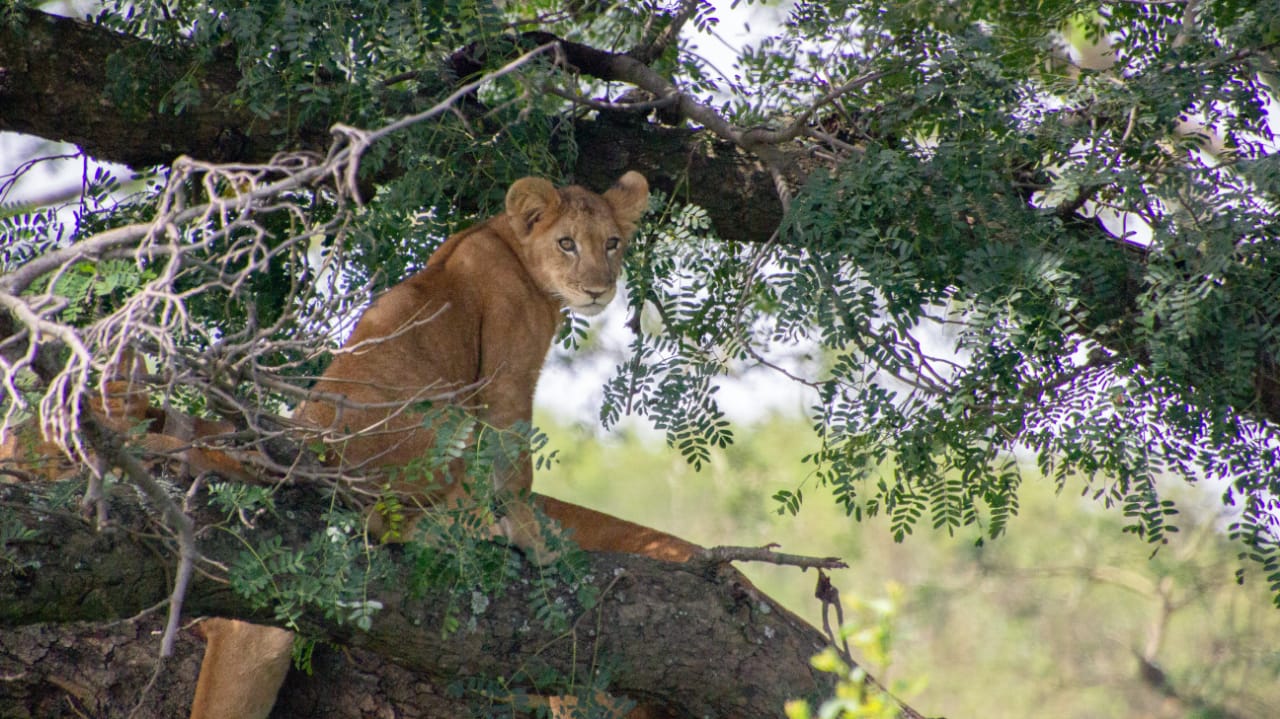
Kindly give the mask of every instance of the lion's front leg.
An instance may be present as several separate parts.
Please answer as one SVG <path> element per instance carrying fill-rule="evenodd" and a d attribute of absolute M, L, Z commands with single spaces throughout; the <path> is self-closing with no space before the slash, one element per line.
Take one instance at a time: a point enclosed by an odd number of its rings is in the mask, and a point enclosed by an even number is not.
<path fill-rule="evenodd" d="M 495 432 L 489 439 L 494 458 L 491 478 L 499 517 L 498 527 L 509 542 L 539 564 L 546 564 L 554 560 L 559 554 L 549 546 L 548 537 L 560 534 L 558 524 L 538 517 L 531 500 L 533 469 L 526 437 L 512 429 L 520 425 L 528 426 L 532 416 L 532 388 L 536 383 L 536 372 L 532 378 L 516 373 L 498 371 L 482 392 L 483 406 L 479 417 Z"/>
<path fill-rule="evenodd" d="M 531 499 L 532 475 L 532 462 L 526 447 L 516 448 L 503 448 L 495 462 L 492 479 L 499 517 L 498 526 L 507 540 L 540 565 L 545 565 L 555 560 L 560 553 L 549 546 L 548 537 L 560 535 L 560 528 L 556 523 L 545 518 L 539 518 Z M 520 441 L 516 438 L 508 437 L 503 441 Z"/>

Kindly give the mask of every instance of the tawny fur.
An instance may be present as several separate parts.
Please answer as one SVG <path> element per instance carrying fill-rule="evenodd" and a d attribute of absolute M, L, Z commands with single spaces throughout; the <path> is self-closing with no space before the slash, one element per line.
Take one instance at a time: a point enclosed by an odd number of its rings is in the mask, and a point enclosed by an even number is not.
<path fill-rule="evenodd" d="M 193 711 L 203 711 L 209 716 L 254 718 L 268 716 L 289 668 L 293 636 L 291 632 L 280 628 L 254 625 L 238 620 L 211 618 L 198 623 L 197 629 L 209 646 L 223 648 L 226 660 L 218 663 L 218 672 L 209 672 L 202 667 L 193 702 Z M 206 650 L 206 663 L 210 654 Z"/>
<path fill-rule="evenodd" d="M 506 212 L 448 239 L 420 272 L 386 292 L 367 310 L 315 389 L 347 399 L 344 403 L 308 402 L 296 415 L 304 423 L 322 431 L 345 467 L 366 469 L 401 467 L 426 453 L 435 438 L 407 404 L 427 400 L 445 401 L 464 408 L 499 430 L 532 419 L 534 389 L 546 354 L 560 324 L 562 307 L 587 315 L 599 313 L 613 298 L 626 244 L 647 204 L 648 186 L 643 176 L 630 171 L 601 196 L 576 186 L 557 189 L 543 179 L 525 178 L 512 185 L 506 198 Z M 558 500 L 538 497 L 539 506 L 585 549 L 634 552 L 672 561 L 688 560 L 699 548 L 677 538 Z M 238 622 L 237 632 L 212 632 L 201 671 L 191 719 L 263 719 L 271 708 L 267 703 L 258 714 L 244 714 L 245 699 L 207 688 L 224 685 L 242 660 L 254 626 Z M 532 508 L 520 500 L 507 503 L 499 532 L 537 559 L 544 550 Z M 422 504 L 461 498 L 459 485 L 430 477 L 399 480 L 392 489 Z M 501 498 L 527 497 L 533 474 L 528 456 L 510 466 L 498 468 L 493 481 Z M 258 656 L 266 667 L 288 667 L 288 647 L 280 642 L 276 656 Z M 264 672 L 262 683 L 243 687 L 243 697 L 267 693 L 267 676 L 275 683 L 274 672 Z"/>

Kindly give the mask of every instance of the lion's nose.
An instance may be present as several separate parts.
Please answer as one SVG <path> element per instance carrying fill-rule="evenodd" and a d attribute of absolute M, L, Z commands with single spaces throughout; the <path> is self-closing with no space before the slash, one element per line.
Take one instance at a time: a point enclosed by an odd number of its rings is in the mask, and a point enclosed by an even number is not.
<path fill-rule="evenodd" d="M 610 288 L 596 289 L 584 288 L 584 290 L 593 300 L 597 300 L 604 295 L 607 294 Z"/>

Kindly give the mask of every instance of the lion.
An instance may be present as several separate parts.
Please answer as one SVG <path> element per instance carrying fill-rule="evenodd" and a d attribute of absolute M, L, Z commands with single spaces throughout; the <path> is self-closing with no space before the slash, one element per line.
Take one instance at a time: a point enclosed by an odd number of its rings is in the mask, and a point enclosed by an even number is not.
<path fill-rule="evenodd" d="M 404 467 L 431 450 L 435 435 L 422 427 L 424 416 L 407 408 L 406 403 L 442 398 L 473 413 L 483 423 L 500 431 L 531 420 L 534 390 L 546 353 L 563 320 L 562 307 L 584 316 L 597 315 L 613 299 L 625 249 L 639 216 L 647 208 L 648 186 L 643 176 L 632 171 L 601 197 L 574 185 L 558 191 L 548 180 L 528 177 L 513 183 L 506 196 L 506 213 L 449 238 L 429 259 L 426 268 L 385 293 L 363 314 L 347 342 L 314 388 L 316 392 L 344 398 L 342 403 L 306 402 L 295 415 L 303 424 L 325 430 L 344 467 Z M 515 503 L 501 520 L 501 533 L 525 550 L 542 551 L 537 526 L 527 504 Z M 426 488 L 420 480 L 398 481 L 393 488 L 410 500 L 428 503 L 464 499 L 462 482 L 438 482 Z M 532 482 L 532 465 L 525 460 L 495 469 L 494 488 L 500 496 L 529 492 Z"/>
<path fill-rule="evenodd" d="M 613 300 L 625 250 L 648 203 L 648 182 L 632 170 L 600 196 L 579 186 L 555 187 L 546 179 L 527 177 L 513 183 L 506 195 L 505 212 L 449 238 L 429 259 L 425 268 L 384 293 L 366 311 L 313 390 L 323 399 L 304 402 L 294 417 L 321 434 L 343 467 L 375 470 L 403 467 L 429 451 L 436 439 L 417 408 L 423 400 L 444 401 L 467 411 L 499 432 L 531 421 L 535 387 L 546 355 L 562 322 L 562 309 L 589 316 L 598 314 Z M 623 551 L 682 563 L 702 549 L 670 535 L 551 498 L 531 495 L 532 463 L 526 452 L 514 460 L 496 462 L 491 482 L 503 509 L 492 531 L 540 562 L 550 559 L 533 504 L 589 551 Z M 269 714 L 290 662 L 291 635 L 287 631 L 225 619 L 206 620 L 200 630 L 208 642 L 191 714 L 192 719 L 263 719 Z M 461 482 L 434 477 L 414 479 L 392 473 L 391 489 L 417 504 L 468 501 Z"/>

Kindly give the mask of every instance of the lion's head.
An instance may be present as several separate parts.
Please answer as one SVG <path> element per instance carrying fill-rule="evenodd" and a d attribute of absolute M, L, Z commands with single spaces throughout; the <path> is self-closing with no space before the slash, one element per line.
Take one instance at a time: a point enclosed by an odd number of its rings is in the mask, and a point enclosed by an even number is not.
<path fill-rule="evenodd" d="M 556 189 L 549 181 L 539 178 L 523 178 L 512 185 L 506 196 L 506 209 L 513 230 L 521 243 L 523 264 L 538 287 L 578 314 L 589 316 L 598 314 L 613 299 L 625 249 L 648 202 L 648 182 L 639 172 L 626 172 L 603 196 L 577 186 Z"/>

